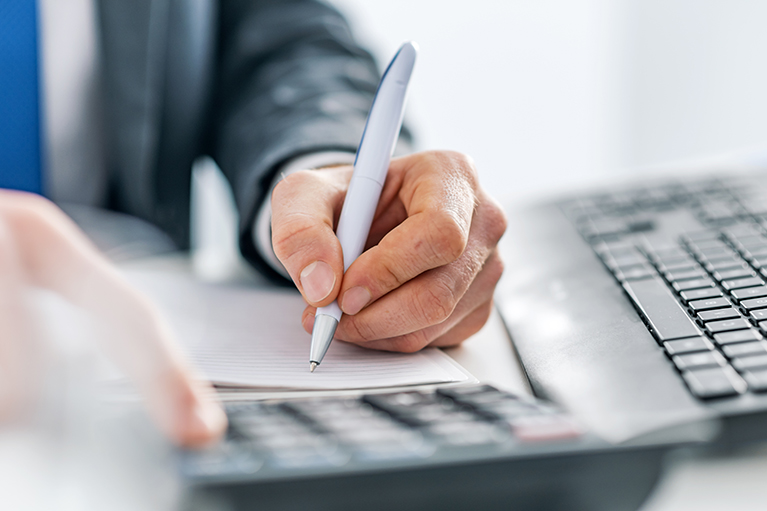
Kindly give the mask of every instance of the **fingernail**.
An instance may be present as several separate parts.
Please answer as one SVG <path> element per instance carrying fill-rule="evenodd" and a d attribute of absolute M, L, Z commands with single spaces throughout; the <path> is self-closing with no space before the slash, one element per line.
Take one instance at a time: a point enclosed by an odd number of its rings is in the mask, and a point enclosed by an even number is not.
<path fill-rule="evenodd" d="M 316 303 L 322 301 L 332 292 L 336 278 L 332 269 L 327 263 L 320 261 L 315 261 L 304 268 L 300 274 L 300 280 L 306 299 L 311 303 Z"/>
<path fill-rule="evenodd" d="M 342 301 L 341 308 L 345 314 L 352 315 L 357 314 L 364 307 L 368 304 L 371 298 L 371 295 L 367 289 L 361 286 L 357 286 L 348 290 L 343 296 Z"/>

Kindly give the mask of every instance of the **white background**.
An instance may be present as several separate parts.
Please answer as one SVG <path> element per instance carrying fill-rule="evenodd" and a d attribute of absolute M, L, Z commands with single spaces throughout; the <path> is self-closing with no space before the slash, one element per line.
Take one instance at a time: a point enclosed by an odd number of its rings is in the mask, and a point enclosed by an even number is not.
<path fill-rule="evenodd" d="M 417 129 L 421 148 L 447 148 L 465 151 L 477 161 L 484 184 L 497 196 L 520 201 L 639 173 L 636 167 L 733 153 L 741 155 L 767 146 L 767 32 L 767 2 L 700 0 L 470 0 L 333 0 L 350 20 L 359 39 L 385 64 L 402 41 L 415 40 L 421 49 L 410 101 L 410 120 Z"/>

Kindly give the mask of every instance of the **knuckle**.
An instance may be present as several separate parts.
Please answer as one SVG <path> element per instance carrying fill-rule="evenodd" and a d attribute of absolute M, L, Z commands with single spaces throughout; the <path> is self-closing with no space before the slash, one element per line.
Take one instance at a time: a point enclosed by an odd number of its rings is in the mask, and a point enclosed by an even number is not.
<path fill-rule="evenodd" d="M 486 223 L 489 230 L 489 233 L 493 240 L 498 241 L 503 235 L 507 229 L 508 221 L 505 213 L 503 210 L 494 200 L 490 199 L 488 202 L 486 215 L 487 217 Z"/>
<path fill-rule="evenodd" d="M 419 293 L 415 295 L 414 311 L 422 319 L 426 326 L 431 326 L 444 322 L 452 313 L 456 304 L 456 300 L 455 295 L 451 287 L 444 283 L 439 281 L 435 281 L 431 285 L 427 286 Z"/>
<path fill-rule="evenodd" d="M 378 337 L 369 323 L 366 322 L 355 316 L 344 316 L 344 332 L 348 335 L 343 339 L 349 342 L 364 343 L 378 340 Z"/>
<path fill-rule="evenodd" d="M 397 288 L 406 282 L 407 278 L 406 276 L 407 270 L 402 268 L 405 262 L 387 258 L 380 261 L 380 266 L 381 274 L 379 282 L 383 290 L 389 290 Z"/>
<path fill-rule="evenodd" d="M 312 179 L 313 175 L 309 170 L 301 170 L 289 174 L 279 181 L 274 187 L 272 191 L 272 200 L 278 202 L 287 197 L 291 196 L 291 192 L 296 188 L 308 182 Z"/>
<path fill-rule="evenodd" d="M 478 181 L 478 172 L 474 160 L 469 155 L 462 153 L 453 153 L 452 156 L 456 166 L 461 169 L 462 173 L 472 185 L 476 186 Z"/>
<path fill-rule="evenodd" d="M 478 172 L 473 158 L 465 153 L 449 150 L 433 150 L 422 153 L 425 164 L 443 169 L 448 169 L 456 172 L 468 180 L 472 185 L 476 185 L 478 178 Z"/>
<path fill-rule="evenodd" d="M 420 351 L 430 343 L 430 340 L 424 330 L 420 330 L 401 336 L 391 341 L 391 346 L 394 351 L 405 353 L 414 353 Z"/>
<path fill-rule="evenodd" d="M 294 253 L 296 249 L 304 245 L 304 235 L 313 229 L 314 223 L 310 218 L 298 215 L 294 215 L 278 223 L 273 223 L 272 232 L 272 243 L 275 254 L 281 261 Z"/>
<path fill-rule="evenodd" d="M 463 253 L 466 248 L 468 241 L 468 233 L 462 224 L 456 219 L 454 215 L 447 211 L 441 211 L 433 217 L 431 233 L 429 241 L 436 259 L 444 264 L 457 260 Z"/>
<path fill-rule="evenodd" d="M 478 184 L 478 172 L 474 160 L 468 155 L 464 153 L 453 151 L 444 151 L 446 162 L 444 163 L 452 169 L 475 189 Z"/>
<path fill-rule="evenodd" d="M 272 208 L 277 204 L 281 204 L 289 193 L 289 187 L 286 183 L 287 179 L 282 179 L 276 184 L 272 190 L 271 196 Z"/>
<path fill-rule="evenodd" d="M 497 282 L 501 277 L 505 268 L 503 261 L 496 251 L 491 256 L 485 263 L 483 270 L 488 272 L 490 278 L 493 282 Z"/>
<path fill-rule="evenodd" d="M 275 254 L 289 272 L 297 271 L 310 260 L 323 259 L 327 257 L 328 248 L 322 244 L 328 239 L 322 231 L 322 226 L 317 224 L 315 220 L 305 215 L 293 215 L 273 228 L 272 235 L 272 246 Z"/>

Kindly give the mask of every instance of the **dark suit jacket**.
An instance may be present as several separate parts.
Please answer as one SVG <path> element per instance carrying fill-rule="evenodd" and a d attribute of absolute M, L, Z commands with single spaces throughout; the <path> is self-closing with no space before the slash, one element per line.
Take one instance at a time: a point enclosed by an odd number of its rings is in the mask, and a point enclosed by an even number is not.
<path fill-rule="evenodd" d="M 357 46 L 343 17 L 325 3 L 310 0 L 103 0 L 99 4 L 105 99 L 105 125 L 110 181 L 109 207 L 151 221 L 166 231 L 180 247 L 188 246 L 190 174 L 192 161 L 203 153 L 213 156 L 232 185 L 240 216 L 241 250 L 247 259 L 268 274 L 273 272 L 258 256 L 253 243 L 250 226 L 275 171 L 285 161 L 305 153 L 324 150 L 356 150 L 379 76 L 371 56 Z"/>

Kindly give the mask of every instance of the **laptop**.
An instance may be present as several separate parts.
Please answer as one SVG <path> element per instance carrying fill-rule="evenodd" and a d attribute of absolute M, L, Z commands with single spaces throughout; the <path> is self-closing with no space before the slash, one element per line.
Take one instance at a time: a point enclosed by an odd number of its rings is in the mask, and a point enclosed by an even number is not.
<path fill-rule="evenodd" d="M 643 183 L 575 195 L 509 213 L 509 227 L 500 247 L 507 266 L 497 291 L 497 305 L 535 396 L 515 396 L 487 385 L 406 390 L 353 396 L 271 400 L 228 404 L 231 427 L 225 441 L 208 451 L 183 453 L 179 462 L 190 490 L 190 503 L 202 495 L 235 509 L 247 509 L 256 501 L 262 509 L 510 509 L 638 509 L 658 481 L 666 452 L 681 446 L 718 444 L 767 438 L 767 205 L 767 186 L 759 175 L 730 175 Z"/>
<path fill-rule="evenodd" d="M 513 213 L 502 247 L 507 269 L 497 293 L 500 310 L 535 394 L 558 403 L 583 420 L 603 438 L 622 443 L 676 434 L 683 441 L 687 425 L 709 423 L 719 428 L 715 442 L 726 443 L 767 438 L 767 322 L 767 187 L 763 174 L 720 174 L 716 177 L 691 178 L 639 184 L 581 194 Z"/>

